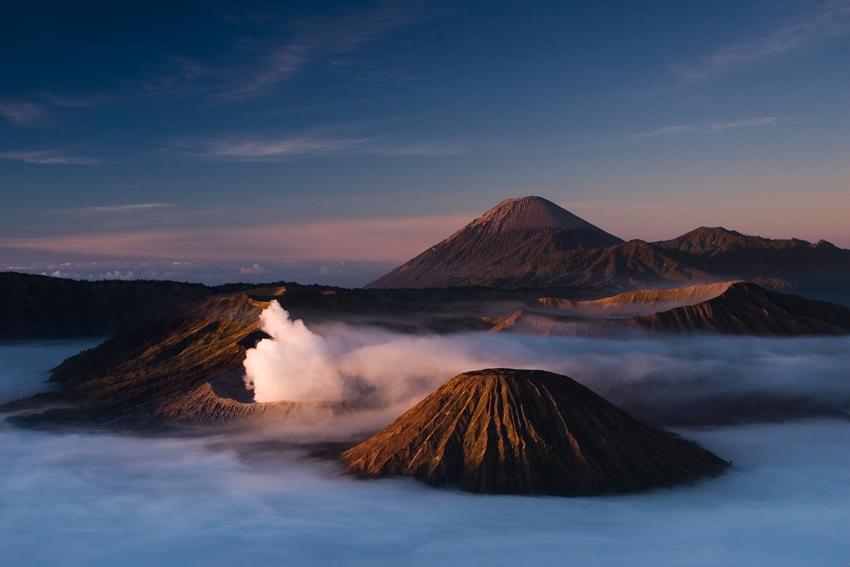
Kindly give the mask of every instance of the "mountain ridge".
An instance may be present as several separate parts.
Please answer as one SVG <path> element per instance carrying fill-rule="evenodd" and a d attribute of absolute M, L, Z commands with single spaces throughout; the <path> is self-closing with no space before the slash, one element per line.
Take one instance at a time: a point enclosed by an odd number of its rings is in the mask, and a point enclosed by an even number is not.
<path fill-rule="evenodd" d="M 673 239 L 648 242 L 641 240 L 622 241 L 539 196 L 504 201 L 474 220 L 448 238 L 365 286 L 374 289 L 419 289 L 476 286 L 507 290 L 515 289 L 569 286 L 614 293 L 644 289 L 677 287 L 685 285 L 718 283 L 733 280 L 751 281 L 775 291 L 793 291 L 811 298 L 850 305 L 850 252 L 824 240 L 813 243 L 799 239 L 773 239 L 748 235 L 721 227 L 700 227 Z"/>

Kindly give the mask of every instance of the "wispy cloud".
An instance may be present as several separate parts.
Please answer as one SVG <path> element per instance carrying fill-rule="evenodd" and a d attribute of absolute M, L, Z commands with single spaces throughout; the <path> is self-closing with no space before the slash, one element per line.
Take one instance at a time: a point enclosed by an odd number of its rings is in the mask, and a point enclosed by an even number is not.
<path fill-rule="evenodd" d="M 104 159 L 90 157 L 70 155 L 68 151 L 64 150 L 42 150 L 40 151 L 18 151 L 0 152 L 0 159 L 14 160 L 34 164 L 42 164 L 53 165 L 57 164 L 76 165 L 94 165 L 103 163 Z"/>
<path fill-rule="evenodd" d="M 207 101 L 223 103 L 242 101 L 265 95 L 313 66 L 327 63 L 339 68 L 345 64 L 343 57 L 384 36 L 423 17 L 424 10 L 418 2 L 389 2 L 380 8 L 369 10 L 348 10 L 346 14 L 333 18 L 270 23 L 276 19 L 270 14 L 262 33 L 251 35 L 250 31 L 232 41 L 228 53 L 210 61 L 199 60 L 177 54 L 165 57 L 170 68 L 131 83 L 135 86 L 116 93 L 73 97 L 42 93 L 31 100 L 0 100 L 0 114 L 11 123 L 20 126 L 36 125 L 61 119 L 62 113 L 122 100 L 142 97 L 191 98 L 206 97 Z M 241 25 L 250 25 L 252 18 L 242 18 Z M 288 40 L 280 39 L 286 33 Z"/>
<path fill-rule="evenodd" d="M 72 112 L 77 109 L 100 106 L 118 98 L 111 96 L 63 97 L 52 95 L 35 96 L 36 102 L 29 100 L 8 100 L 0 101 L 0 114 L 10 123 L 17 126 L 37 126 L 47 124 L 54 124 L 62 121 L 63 113 Z"/>
<path fill-rule="evenodd" d="M 699 136 L 716 135 L 735 129 L 767 126 L 783 121 L 778 117 L 762 117 L 758 118 L 744 119 L 732 121 L 672 125 L 618 137 L 599 138 L 582 143 L 576 142 L 571 144 L 561 139 L 550 139 L 545 142 L 545 147 L 538 144 L 533 147 L 529 147 L 527 151 L 553 153 L 568 153 L 607 149 L 658 139 L 683 137 L 688 136 L 695 137 Z M 502 151 L 518 152 L 519 144 L 514 142 L 509 145 L 505 145 Z"/>
<path fill-rule="evenodd" d="M 38 122 L 45 117 L 46 112 L 43 106 L 35 103 L 19 101 L 2 101 L 0 104 L 0 112 L 6 120 L 15 125 L 30 125 Z"/>
<path fill-rule="evenodd" d="M 330 56 L 346 54 L 390 32 L 414 21 L 418 10 L 415 2 L 389 5 L 375 11 L 329 22 L 301 23 L 293 39 L 285 45 L 278 46 L 261 58 L 261 65 L 253 71 L 241 71 L 242 79 L 231 88 L 221 94 L 222 98 L 233 99 L 248 98 L 265 92 L 268 88 L 292 78 L 308 66 Z M 189 65 L 187 69 L 197 73 L 197 66 Z"/>
<path fill-rule="evenodd" d="M 472 139 L 441 140 L 417 142 L 399 142 L 389 137 L 348 137 L 308 133 L 281 139 L 231 137 L 178 143 L 163 151 L 188 155 L 203 159 L 218 161 L 281 162 L 308 157 L 330 157 L 355 155 L 406 156 L 449 156 L 466 154 L 478 150 L 505 151 L 513 153 L 519 151 L 517 143 L 513 141 L 501 144 Z M 556 151 L 581 151 L 614 147 L 650 139 L 719 134 L 732 129 L 769 126 L 782 120 L 777 117 L 761 117 L 731 121 L 666 126 L 648 131 L 566 148 L 561 147 Z M 550 145 L 549 151 L 554 151 Z"/>
<path fill-rule="evenodd" d="M 227 103 L 240 101 L 262 96 L 314 66 L 329 63 L 337 67 L 345 64 L 343 57 L 422 17 L 423 11 L 419 2 L 392 2 L 373 10 L 347 10 L 345 15 L 322 19 L 279 22 L 269 13 L 263 19 L 263 32 L 254 37 L 247 36 L 233 42 L 231 52 L 217 61 L 204 61 L 177 55 L 168 58 L 173 66 L 171 72 L 148 78 L 140 84 L 149 95 L 181 97 L 207 96 L 210 101 Z M 236 18 L 237 25 L 256 24 L 255 18 L 244 17 Z M 285 34 L 289 37 L 284 42 L 277 38 Z M 224 64 L 219 61 L 230 59 L 230 64 Z"/>
<path fill-rule="evenodd" d="M 366 143 L 367 139 L 321 138 L 304 136 L 278 140 L 224 139 L 207 141 L 196 155 L 207 158 L 240 161 L 274 161 L 297 156 L 310 156 L 330 155 L 355 151 Z"/>
<path fill-rule="evenodd" d="M 322 157 L 348 155 L 421 156 L 439 156 L 463 154 L 470 150 L 469 141 L 461 140 L 434 141 L 407 143 L 396 142 L 386 138 L 320 136 L 309 134 L 280 139 L 227 138 L 208 140 L 195 144 L 178 144 L 166 151 L 185 153 L 206 159 L 228 161 L 252 161 L 265 162 L 284 161 L 300 157 Z"/>
<path fill-rule="evenodd" d="M 45 95 L 44 100 L 52 106 L 73 109 L 95 107 L 110 103 L 120 98 L 116 95 L 109 95 L 111 96 L 102 95 L 80 96 L 72 97 L 52 95 Z"/>
<path fill-rule="evenodd" d="M 87 207 L 68 209 L 53 211 L 55 213 L 69 215 L 83 215 L 136 214 L 156 210 L 175 207 L 177 205 L 165 203 L 141 203 L 139 204 L 130 204 L 110 206 L 103 206 Z"/>
<path fill-rule="evenodd" d="M 681 135 L 708 134 L 716 134 L 731 129 L 769 125 L 776 123 L 779 119 L 776 117 L 765 117 L 759 118 L 725 122 L 712 122 L 703 124 L 689 125 L 674 125 L 632 135 L 624 138 L 619 141 L 625 143 L 650 138 L 673 137 Z"/>
<path fill-rule="evenodd" d="M 850 34 L 850 0 L 838 0 L 826 4 L 815 13 L 795 23 L 772 31 L 760 37 L 728 45 L 706 57 L 703 61 L 690 65 L 681 65 L 675 70 L 684 83 L 698 82 L 718 75 L 754 65 L 762 64 L 803 48 L 819 40 L 836 36 Z"/>

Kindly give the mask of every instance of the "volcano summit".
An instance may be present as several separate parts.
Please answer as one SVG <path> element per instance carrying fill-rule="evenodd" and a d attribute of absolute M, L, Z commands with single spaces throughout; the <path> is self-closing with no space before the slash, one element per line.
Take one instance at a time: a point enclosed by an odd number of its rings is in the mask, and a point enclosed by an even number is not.
<path fill-rule="evenodd" d="M 488 285 L 480 277 L 491 272 L 494 266 L 500 266 L 499 273 L 511 273 L 529 259 L 557 251 L 584 250 L 606 247 L 621 243 L 621 239 L 606 232 L 542 197 L 530 196 L 505 200 L 448 238 L 366 286 L 374 288 L 421 288 L 475 285 Z"/>

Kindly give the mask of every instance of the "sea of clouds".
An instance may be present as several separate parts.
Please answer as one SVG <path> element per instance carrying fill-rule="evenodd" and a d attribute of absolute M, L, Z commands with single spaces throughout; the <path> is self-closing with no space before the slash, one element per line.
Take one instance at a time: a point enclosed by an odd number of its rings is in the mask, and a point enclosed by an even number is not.
<path fill-rule="evenodd" d="M 362 481 L 341 476 L 335 463 L 308 458 L 302 451 L 250 430 L 196 436 L 136 436 L 76 431 L 31 431 L 0 423 L 0 564 L 53 566 L 408 565 L 742 566 L 845 566 L 850 560 L 850 423 L 835 418 L 678 431 L 734 464 L 728 474 L 691 485 L 626 496 L 579 498 L 484 496 L 430 488 L 408 479 Z M 352 368 L 371 369 L 362 382 L 390 400 L 413 399 L 457 371 L 493 365 L 534 366 L 562 372 L 603 389 L 614 382 L 655 380 L 672 386 L 657 392 L 689 396 L 687 389 L 772 388 L 815 396 L 845 395 L 850 359 L 847 339 L 761 339 L 719 338 L 615 341 L 499 335 L 401 336 L 337 325 L 307 330 L 324 350 L 325 361 L 344 383 L 351 379 Z M 79 341 L 64 343 L 17 343 L 0 345 L 0 380 L 2 401 L 44 389 L 47 370 L 88 345 Z M 424 383 L 396 390 L 381 383 L 392 372 Z"/>
<path fill-rule="evenodd" d="M 813 408 L 850 409 L 850 337 L 766 338 L 715 335 L 610 339 L 535 336 L 500 333 L 471 333 L 451 335 L 404 335 L 378 329 L 339 324 L 324 325 L 311 330 L 301 320 L 294 320 L 274 301 L 261 315 L 261 327 L 271 336 L 249 351 L 245 362 L 247 384 L 254 389 L 257 402 L 288 400 L 304 401 L 368 399 L 377 406 L 394 408 L 394 418 L 452 377 L 464 371 L 495 367 L 544 369 L 567 375 L 624 407 L 637 407 L 654 417 L 666 408 L 686 407 L 706 400 L 755 398 L 769 396 L 796 400 Z"/>

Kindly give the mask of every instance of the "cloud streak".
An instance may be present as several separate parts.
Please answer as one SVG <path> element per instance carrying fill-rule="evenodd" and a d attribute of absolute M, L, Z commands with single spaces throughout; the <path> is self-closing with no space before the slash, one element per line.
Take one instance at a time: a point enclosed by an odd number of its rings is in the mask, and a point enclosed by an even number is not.
<path fill-rule="evenodd" d="M 104 159 L 82 156 L 78 156 L 70 155 L 68 151 L 64 150 L 41 150 L 39 151 L 16 151 L 0 152 L 0 159 L 14 160 L 32 164 L 49 165 L 95 165 L 104 163 Z"/>
<path fill-rule="evenodd" d="M 64 97 L 53 95 L 38 96 L 39 102 L 12 100 L 0 101 L 0 114 L 10 123 L 16 126 L 37 126 L 47 124 L 55 124 L 62 121 L 56 114 L 57 109 L 74 110 L 99 106 L 116 98 L 115 96 Z"/>
<path fill-rule="evenodd" d="M 63 214 L 76 215 L 122 214 L 132 214 L 148 212 L 149 211 L 175 207 L 177 205 L 165 203 L 142 203 L 138 204 L 132 204 L 109 206 L 102 206 L 86 207 L 60 210 L 55 212 Z"/>
<path fill-rule="evenodd" d="M 799 22 L 772 31 L 763 36 L 746 41 L 730 44 L 706 57 L 703 61 L 692 65 L 681 65 L 675 70 L 684 83 L 695 83 L 719 75 L 756 65 L 763 64 L 804 48 L 818 41 L 831 37 L 850 34 L 850 1 L 841 0 L 831 3 L 817 14 L 811 15 Z"/>
<path fill-rule="evenodd" d="M 442 239 L 470 221 L 468 215 L 407 218 L 376 218 L 293 224 L 280 224 L 246 227 L 226 227 L 81 234 L 52 237 L 14 238 L 0 239 L 0 248 L 7 248 L 126 258 L 217 260 L 263 259 L 274 260 L 329 260 L 404 261 Z"/>
<path fill-rule="evenodd" d="M 415 19 L 416 6 L 401 8 L 395 4 L 370 13 L 336 21 L 317 24 L 304 22 L 300 25 L 292 41 L 275 49 L 265 57 L 263 66 L 233 88 L 221 93 L 221 97 L 226 100 L 249 98 L 264 93 L 270 88 L 290 79 L 312 64 L 326 57 L 349 53 L 366 44 L 392 31 L 410 23 Z"/>
<path fill-rule="evenodd" d="M 140 87 L 149 95 L 161 94 L 179 97 L 207 96 L 210 101 L 220 103 L 240 102 L 265 95 L 313 67 L 328 62 L 337 67 L 345 64 L 344 57 L 390 33 L 417 20 L 423 12 L 417 3 L 389 3 L 377 9 L 346 14 L 339 17 L 279 23 L 272 13 L 262 16 L 265 39 L 256 40 L 246 36 L 235 43 L 228 56 L 241 62 L 229 65 L 193 59 L 178 55 L 168 57 L 173 66 L 172 72 L 142 81 Z M 294 28 L 287 41 L 267 39 L 269 30 L 273 30 L 276 37 Z M 256 17 L 236 18 L 236 24 L 257 24 Z"/>
<path fill-rule="evenodd" d="M 40 105 L 34 103 L 17 101 L 5 101 L 0 103 L 0 113 L 12 124 L 20 126 L 34 124 L 43 119 L 46 113 L 44 108 Z"/>
<path fill-rule="evenodd" d="M 557 141 L 549 141 L 550 146 L 545 151 L 572 152 L 578 152 L 611 148 L 659 138 L 674 138 L 684 136 L 697 136 L 721 134 L 729 130 L 773 125 L 781 121 L 780 117 L 761 117 L 759 118 L 743 119 L 732 121 L 699 123 L 701 124 L 684 124 L 668 126 L 615 138 L 603 139 L 581 145 L 577 144 L 571 146 L 556 148 Z M 512 151 L 516 151 L 515 143 Z"/>
<path fill-rule="evenodd" d="M 464 154 L 469 151 L 468 142 L 459 140 L 433 141 L 408 143 L 394 142 L 386 138 L 352 137 L 338 137 L 308 134 L 279 139 L 226 138 L 205 141 L 200 143 L 197 148 L 187 150 L 176 145 L 176 151 L 188 153 L 193 156 L 211 160 L 268 162 L 285 161 L 302 157 L 326 157 L 350 155 L 417 156 L 443 156 Z"/>
<path fill-rule="evenodd" d="M 678 125 L 665 127 L 629 136 L 621 140 L 623 142 L 631 142 L 646 139 L 668 137 L 673 137 L 681 135 L 716 134 L 728 130 L 749 127 L 763 126 L 775 124 L 779 119 L 776 117 L 761 117 L 763 118 L 748 119 L 724 122 L 715 122 L 693 125 Z"/>

